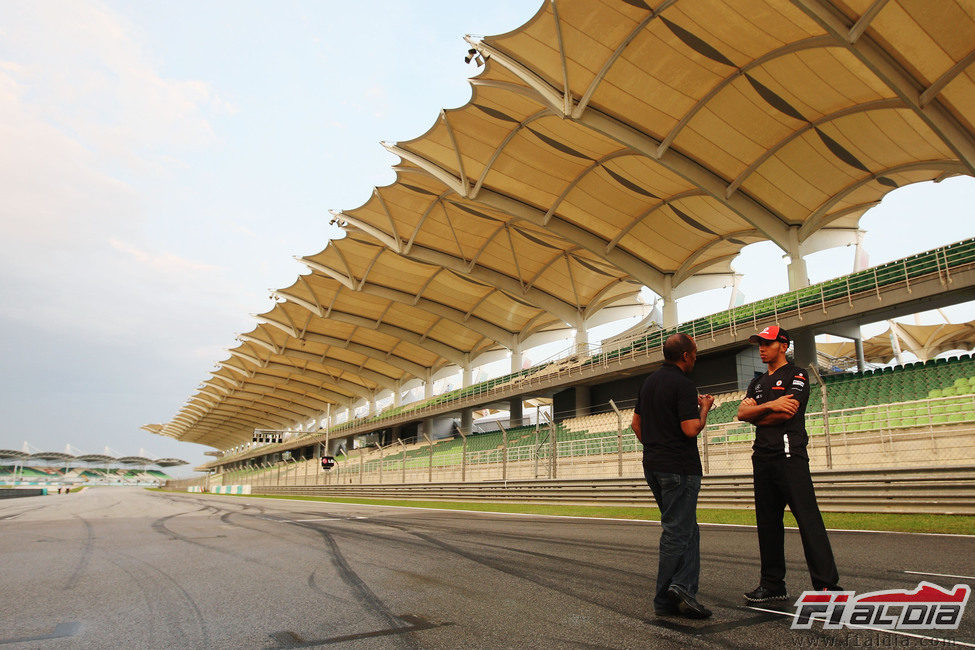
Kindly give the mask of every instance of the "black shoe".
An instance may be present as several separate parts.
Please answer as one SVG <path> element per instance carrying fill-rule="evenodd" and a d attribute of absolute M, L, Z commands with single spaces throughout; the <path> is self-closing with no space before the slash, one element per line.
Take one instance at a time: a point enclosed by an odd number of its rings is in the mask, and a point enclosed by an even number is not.
<path fill-rule="evenodd" d="M 664 595 L 668 601 L 663 607 L 658 607 L 655 601 L 654 608 L 654 613 L 658 616 L 678 616 L 680 613 L 678 607 L 679 597 L 668 589 Z"/>
<path fill-rule="evenodd" d="M 676 606 L 672 606 L 668 606 L 663 608 L 654 608 L 654 614 L 657 616 L 676 616 L 680 614 Z"/>
<path fill-rule="evenodd" d="M 841 592 L 846 591 L 842 586 L 838 585 L 834 585 L 829 587 L 825 587 L 819 590 L 825 592 Z"/>
<path fill-rule="evenodd" d="M 688 592 L 683 588 L 677 585 L 670 585 L 668 588 L 668 594 L 677 604 L 677 609 L 682 616 L 695 619 L 705 619 L 712 616 L 712 612 L 701 604 Z"/>
<path fill-rule="evenodd" d="M 759 585 L 759 587 L 752 591 L 744 594 L 746 601 L 753 603 L 759 603 L 777 601 L 783 601 L 788 599 L 788 594 L 784 585 L 780 588 L 775 589 L 767 587 L 763 585 Z"/>

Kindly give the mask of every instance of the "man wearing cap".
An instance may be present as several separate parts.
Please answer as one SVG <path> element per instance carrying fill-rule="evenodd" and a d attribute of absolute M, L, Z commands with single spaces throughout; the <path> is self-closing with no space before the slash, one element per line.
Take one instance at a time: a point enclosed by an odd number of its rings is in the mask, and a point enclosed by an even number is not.
<path fill-rule="evenodd" d="M 687 375 L 695 365 L 697 348 L 694 339 L 680 332 L 668 337 L 663 346 L 665 362 L 662 367 L 648 377 L 641 387 L 632 422 L 633 430 L 643 445 L 643 465 L 645 477 L 661 513 L 661 528 L 654 608 L 657 615 L 678 615 L 698 619 L 709 618 L 713 613 L 696 600 L 700 570 L 699 529 L 696 519 L 697 501 L 702 479 L 702 468 L 696 438 L 706 426 L 707 417 L 715 398 L 709 395 L 699 396 L 695 384 Z"/>
<path fill-rule="evenodd" d="M 761 561 L 761 580 L 758 587 L 744 596 L 747 601 L 755 603 L 787 600 L 783 514 L 787 504 L 797 521 L 807 564 L 815 590 L 839 590 L 838 573 L 827 534 L 817 503 L 809 470 L 804 416 L 809 393 L 809 376 L 807 371 L 789 362 L 785 357 L 790 341 L 789 333 L 777 326 L 770 326 L 748 339 L 759 346 L 760 357 L 769 369 L 751 382 L 738 410 L 738 419 L 757 426 L 752 458 L 755 506 Z"/>

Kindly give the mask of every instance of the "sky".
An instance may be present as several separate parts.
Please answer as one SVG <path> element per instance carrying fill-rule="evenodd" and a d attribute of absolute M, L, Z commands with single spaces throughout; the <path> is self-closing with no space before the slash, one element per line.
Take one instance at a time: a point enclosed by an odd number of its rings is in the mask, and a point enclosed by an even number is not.
<path fill-rule="evenodd" d="M 515 28 L 533 16 L 539 2 L 458 3 L 423 0 L 367 3 L 207 1 L 121 2 L 7 0 L 0 5 L 0 306 L 0 448 L 73 449 L 184 458 L 193 466 L 204 462 L 206 448 L 141 432 L 141 424 L 168 422 L 234 343 L 234 335 L 254 328 L 252 315 L 270 308 L 269 290 L 289 286 L 303 269 L 292 257 L 317 253 L 337 234 L 327 210 L 356 208 L 367 200 L 373 188 L 393 182 L 393 158 L 378 142 L 412 139 L 428 130 L 441 109 L 461 106 L 470 98 L 463 34 L 496 34 Z M 972 236 L 975 183 L 967 178 L 899 189 L 862 219 L 872 265 Z M 785 262 L 774 245 L 749 246 L 734 265 L 744 276 L 741 290 L 749 301 L 786 290 Z M 808 268 L 813 282 L 850 271 L 854 253 L 848 248 L 811 255 Z M 727 288 L 678 301 L 682 319 L 703 314 L 730 297 Z M 971 304 L 948 311 L 953 320 L 972 320 L 975 310 Z"/>

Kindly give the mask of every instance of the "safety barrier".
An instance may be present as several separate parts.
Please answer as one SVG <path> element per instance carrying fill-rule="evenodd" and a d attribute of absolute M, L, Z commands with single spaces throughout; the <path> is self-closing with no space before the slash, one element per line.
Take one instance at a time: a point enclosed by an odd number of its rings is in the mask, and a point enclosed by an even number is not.
<path fill-rule="evenodd" d="M 17 498 L 33 496 L 48 495 L 48 488 L 44 487 L 42 488 L 36 488 L 24 489 L 20 488 L 0 489 L 0 499 L 13 498 Z"/>
<path fill-rule="evenodd" d="M 652 494 L 642 478 L 608 478 L 602 479 L 499 481 L 475 483 L 443 483 L 392 485 L 260 486 L 254 490 L 262 494 L 350 498 L 533 503 L 616 506 L 653 506 Z M 905 513 L 975 514 L 975 466 L 908 469 L 880 469 L 849 471 L 813 471 L 813 479 L 821 509 L 825 511 Z M 749 508 L 753 506 L 752 477 L 750 473 L 705 476 L 699 498 L 699 506 L 706 508 Z"/>
<path fill-rule="evenodd" d="M 252 485 L 214 485 L 205 490 L 203 486 L 197 485 L 191 485 L 187 487 L 187 492 L 194 492 L 198 493 L 206 491 L 217 494 L 235 494 L 239 495 L 244 494 L 251 494 Z"/>

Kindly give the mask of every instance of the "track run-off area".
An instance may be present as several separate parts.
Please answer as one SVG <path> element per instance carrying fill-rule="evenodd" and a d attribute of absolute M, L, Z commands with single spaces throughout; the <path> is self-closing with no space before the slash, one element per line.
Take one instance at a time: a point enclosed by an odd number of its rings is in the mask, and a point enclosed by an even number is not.
<path fill-rule="evenodd" d="M 787 530 L 790 601 L 765 608 L 746 608 L 741 594 L 758 584 L 758 541 L 753 527 L 701 524 L 701 601 L 715 611 L 706 621 L 654 616 L 651 604 L 660 526 L 653 522 L 482 513 L 146 491 L 138 488 L 90 488 L 78 493 L 6 500 L 0 504 L 0 552 L 3 558 L 0 645 L 6 648 L 118 647 L 122 648 L 207 647 L 283 648 L 328 646 L 366 648 L 685 647 L 864 647 L 939 646 L 938 639 L 975 644 L 975 606 L 969 606 L 958 630 L 914 631 L 913 636 L 877 630 L 791 630 L 792 602 L 809 583 L 797 531 Z M 945 587 L 975 583 L 975 536 L 831 531 L 843 587 L 859 592 L 914 588 L 924 579 Z"/>

